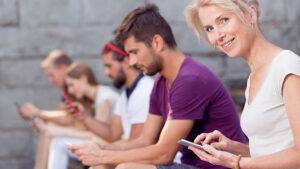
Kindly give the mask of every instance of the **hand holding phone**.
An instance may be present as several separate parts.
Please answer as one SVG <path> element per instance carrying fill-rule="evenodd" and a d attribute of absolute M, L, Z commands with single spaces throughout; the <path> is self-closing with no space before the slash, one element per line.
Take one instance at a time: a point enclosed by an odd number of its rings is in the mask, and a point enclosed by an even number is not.
<path fill-rule="evenodd" d="M 186 147 L 191 146 L 193 146 L 200 149 L 205 150 L 202 148 L 204 147 L 198 144 L 196 144 L 192 142 L 182 139 L 178 141 L 178 143 L 184 146 L 188 146 Z"/>
<path fill-rule="evenodd" d="M 40 132 L 40 128 L 37 126 L 35 121 L 34 120 L 34 119 L 30 113 L 29 113 L 25 115 L 22 115 L 24 114 L 20 112 L 21 116 L 23 116 L 25 119 L 25 117 L 29 119 L 29 123 L 32 127 L 35 131 L 36 129 L 37 134 L 38 133 Z M 21 106 L 18 102 L 14 102 L 14 104 L 18 111 L 20 111 L 18 110 L 22 107 Z"/>
<path fill-rule="evenodd" d="M 65 98 L 66 102 L 71 108 L 74 113 L 78 113 L 78 110 L 77 109 L 72 103 L 68 97 L 64 89 L 62 92 L 63 97 Z"/>
<path fill-rule="evenodd" d="M 18 102 L 14 102 L 14 104 L 17 110 L 23 119 L 26 119 L 33 120 L 33 118 L 30 113 L 23 112 L 25 111 L 23 110 L 22 112 L 21 107 L 21 106 Z"/>

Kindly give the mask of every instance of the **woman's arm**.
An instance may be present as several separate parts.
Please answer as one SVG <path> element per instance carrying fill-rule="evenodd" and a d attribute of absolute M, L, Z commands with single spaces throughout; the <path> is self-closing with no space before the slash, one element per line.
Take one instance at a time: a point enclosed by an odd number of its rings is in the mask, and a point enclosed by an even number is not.
<path fill-rule="evenodd" d="M 294 141 L 295 145 L 289 148 L 283 150 L 279 152 L 268 155 L 257 157 L 252 158 L 248 157 L 242 157 L 239 163 L 240 169 L 284 169 L 291 169 L 300 168 L 300 124 L 300 94 L 300 77 L 295 75 L 288 75 L 285 80 L 283 84 L 284 84 L 282 89 L 283 93 L 283 97 L 286 109 L 290 124 L 293 133 Z M 238 156 L 227 152 L 223 151 L 216 150 L 213 146 L 205 145 L 204 147 L 205 151 L 200 150 L 193 147 L 189 147 L 200 158 L 213 164 L 222 165 L 230 168 L 234 168 L 237 164 L 238 160 Z M 206 151 L 210 153 L 206 153 Z"/>
<path fill-rule="evenodd" d="M 73 122 L 74 119 L 72 117 L 67 111 L 63 110 L 43 110 L 39 111 L 39 117 L 44 120 L 48 122 L 52 122 L 56 124 L 66 126 L 70 126 Z"/>
<path fill-rule="evenodd" d="M 111 120 L 112 108 L 111 104 L 110 104 L 109 100 L 105 100 L 103 101 L 97 105 L 96 106 L 95 119 L 101 121 L 105 122 L 109 122 Z"/>

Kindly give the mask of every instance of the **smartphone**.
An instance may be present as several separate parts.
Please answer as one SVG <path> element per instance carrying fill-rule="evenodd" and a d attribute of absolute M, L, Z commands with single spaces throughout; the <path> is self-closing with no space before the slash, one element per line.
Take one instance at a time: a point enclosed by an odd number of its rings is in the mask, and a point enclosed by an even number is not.
<path fill-rule="evenodd" d="M 188 146 L 186 147 L 191 146 L 193 146 L 200 149 L 205 150 L 202 148 L 204 147 L 198 144 L 196 144 L 192 142 L 182 139 L 178 141 L 178 143 L 184 146 Z"/>
<path fill-rule="evenodd" d="M 71 108 L 74 113 L 78 113 L 77 109 L 72 103 L 68 97 L 64 89 L 62 92 L 63 97 L 64 97 L 66 102 Z"/>

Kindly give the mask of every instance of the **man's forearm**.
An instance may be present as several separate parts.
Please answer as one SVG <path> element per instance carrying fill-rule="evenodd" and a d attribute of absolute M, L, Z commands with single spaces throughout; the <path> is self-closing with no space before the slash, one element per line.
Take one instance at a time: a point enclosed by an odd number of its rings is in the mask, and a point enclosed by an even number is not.
<path fill-rule="evenodd" d="M 101 158 L 99 155 L 99 162 L 103 164 L 112 164 L 116 165 L 121 163 L 134 162 L 152 164 L 161 164 L 163 165 L 171 163 L 177 151 L 169 151 L 168 148 L 164 148 L 158 145 L 152 145 L 150 146 L 144 147 L 130 150 L 120 151 L 114 151 L 104 150 L 103 155 L 102 153 Z"/>
<path fill-rule="evenodd" d="M 101 148 L 107 150 L 129 150 L 134 148 L 138 148 L 146 146 L 146 144 L 144 144 L 138 137 L 137 139 L 130 141 L 126 140 L 111 144 L 105 145 L 101 145 Z"/>

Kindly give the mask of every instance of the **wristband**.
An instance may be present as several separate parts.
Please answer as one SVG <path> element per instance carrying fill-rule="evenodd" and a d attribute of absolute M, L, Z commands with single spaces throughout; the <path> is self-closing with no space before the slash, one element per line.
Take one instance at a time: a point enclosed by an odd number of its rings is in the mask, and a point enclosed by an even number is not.
<path fill-rule="evenodd" d="M 240 165 L 239 165 L 242 155 L 238 155 L 235 167 L 235 169 L 240 169 Z"/>

